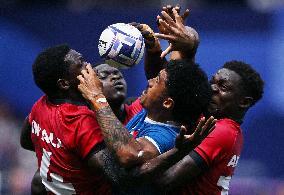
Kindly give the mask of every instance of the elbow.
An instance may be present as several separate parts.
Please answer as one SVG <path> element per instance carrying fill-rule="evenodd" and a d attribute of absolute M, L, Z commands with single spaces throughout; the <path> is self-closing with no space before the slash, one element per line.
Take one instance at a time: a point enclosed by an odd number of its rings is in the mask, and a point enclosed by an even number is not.
<path fill-rule="evenodd" d="M 20 140 L 20 144 L 22 148 L 27 150 L 34 151 L 35 151 L 34 146 L 32 143 L 28 143 L 28 142 L 21 138 Z"/>

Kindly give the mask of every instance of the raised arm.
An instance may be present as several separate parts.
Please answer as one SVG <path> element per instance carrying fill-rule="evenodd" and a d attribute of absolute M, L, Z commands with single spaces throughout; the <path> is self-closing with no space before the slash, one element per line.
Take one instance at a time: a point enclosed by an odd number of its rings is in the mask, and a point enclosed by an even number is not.
<path fill-rule="evenodd" d="M 160 43 L 153 30 L 147 24 L 131 23 L 131 25 L 135 26 L 141 33 L 143 36 L 145 43 L 145 48 L 144 67 L 145 75 L 148 80 L 157 76 L 160 71 L 161 70 L 162 70 L 164 66 L 167 61 L 165 57 L 161 58 L 160 56 L 162 52 L 161 48 Z"/>
<path fill-rule="evenodd" d="M 155 145 L 153 144 L 145 138 L 134 139 L 132 135 L 130 135 L 127 129 L 123 125 L 117 118 L 114 114 L 105 97 L 102 92 L 102 88 L 101 83 L 96 74 L 90 65 L 87 65 L 87 69 L 82 71 L 82 75 L 78 76 L 78 78 L 80 81 L 79 89 L 82 93 L 85 98 L 89 101 L 93 109 L 96 113 L 97 120 L 101 128 L 104 138 L 106 146 L 113 152 L 115 153 L 119 161 L 122 165 L 127 167 L 142 163 L 149 159 L 153 158 L 159 154 L 159 152 Z"/>
<path fill-rule="evenodd" d="M 146 77 L 148 80 L 157 76 L 160 70 L 163 69 L 167 61 L 165 57 L 167 54 L 171 52 L 171 59 L 176 59 L 187 58 L 195 60 L 195 54 L 198 46 L 199 40 L 198 33 L 194 29 L 190 27 L 184 26 L 184 23 L 189 14 L 188 8 L 181 16 L 180 13 L 180 8 L 177 4 L 174 9 L 171 5 L 166 5 L 168 6 L 162 8 L 162 17 L 158 16 L 157 18 L 157 22 L 160 33 L 155 34 L 153 30 L 146 24 L 132 23 L 131 24 L 141 31 L 145 41 L 145 49 L 144 68 Z M 161 46 L 158 38 L 162 38 L 168 40 L 170 45 L 165 51 L 161 51 Z M 172 29 L 168 23 L 175 24 Z M 181 33 L 177 33 L 178 30 Z"/>

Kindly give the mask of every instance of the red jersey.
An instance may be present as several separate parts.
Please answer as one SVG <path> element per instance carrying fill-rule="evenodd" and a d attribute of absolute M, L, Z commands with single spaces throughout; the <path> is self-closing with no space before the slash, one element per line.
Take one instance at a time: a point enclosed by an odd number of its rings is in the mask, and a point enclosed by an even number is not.
<path fill-rule="evenodd" d="M 40 170 L 42 181 L 49 193 L 62 194 L 111 194 L 110 185 L 106 180 L 102 174 L 90 170 L 84 160 L 85 158 L 95 146 L 103 141 L 101 131 L 96 119 L 95 113 L 84 106 L 80 106 L 67 103 L 56 105 L 49 102 L 46 96 L 43 96 L 35 103 L 29 116 L 29 122 L 32 127 L 32 131 L 31 138 L 34 144 Z M 131 105 L 125 107 L 126 115 L 125 124 L 131 117 L 142 109 L 138 99 Z"/>
<path fill-rule="evenodd" d="M 123 123 L 125 126 L 130 120 L 130 119 L 142 110 L 142 105 L 140 103 L 140 99 L 138 98 L 130 105 L 125 104 L 124 106 L 125 112 L 126 110 L 126 115 L 125 119 Z"/>
<path fill-rule="evenodd" d="M 209 134 L 198 147 L 195 148 L 195 150 L 204 160 L 208 164 L 208 169 L 193 181 L 182 189 L 182 194 L 192 194 L 196 195 L 200 194 L 221 195 L 228 194 L 229 187 L 229 183 L 239 160 L 243 144 L 243 138 L 242 131 L 239 124 L 234 121 L 230 119 L 221 119 L 216 122 L 216 126 L 212 133 Z"/>

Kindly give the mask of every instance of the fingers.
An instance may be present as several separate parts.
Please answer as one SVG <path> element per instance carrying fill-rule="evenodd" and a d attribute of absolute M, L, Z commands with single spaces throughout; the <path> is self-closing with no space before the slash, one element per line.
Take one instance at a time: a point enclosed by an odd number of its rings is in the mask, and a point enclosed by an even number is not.
<path fill-rule="evenodd" d="M 157 33 L 155 33 L 155 35 L 158 39 L 159 38 L 170 41 L 175 41 L 176 39 L 176 37 L 172 35 L 163 34 Z"/>
<path fill-rule="evenodd" d="M 171 26 L 176 26 L 176 24 L 172 17 L 169 15 L 164 11 L 161 12 L 161 13 L 165 21 Z"/>
<path fill-rule="evenodd" d="M 200 135 L 200 133 L 202 130 L 202 128 L 206 121 L 205 122 L 205 117 L 202 117 L 199 122 L 195 130 L 194 134 Z"/>
<path fill-rule="evenodd" d="M 86 66 L 87 71 L 91 76 L 95 74 L 95 72 L 92 67 L 90 63 L 89 62 Z"/>
<path fill-rule="evenodd" d="M 183 25 L 183 21 L 182 17 L 178 14 L 177 10 L 174 8 L 173 10 L 173 14 L 176 22 L 178 26 Z"/>
<path fill-rule="evenodd" d="M 173 17 L 172 13 L 173 15 L 172 9 L 173 11 L 173 8 L 177 10 L 179 14 L 180 12 L 180 10 L 181 8 L 179 4 L 177 4 L 177 6 L 176 4 L 174 8 L 172 5 L 169 5 L 162 7 L 162 11 L 164 11 L 168 13 L 170 17 L 171 16 L 173 19 L 172 15 Z"/>
<path fill-rule="evenodd" d="M 187 130 L 185 126 L 183 124 L 180 129 L 180 131 L 179 135 L 182 137 L 186 134 Z"/>
<path fill-rule="evenodd" d="M 161 29 L 161 26 L 164 31 L 163 34 L 179 34 L 182 29 L 185 28 L 184 23 L 183 25 L 183 20 L 180 15 L 179 15 L 175 9 L 173 9 L 175 21 L 171 18 L 168 16 L 163 19 L 159 19 L 159 25 L 160 23 L 159 29 Z M 167 14 L 164 12 L 162 13 L 165 13 L 165 17 Z"/>
<path fill-rule="evenodd" d="M 85 89 L 85 85 L 80 83 L 78 86 L 78 88 L 82 93 Z"/>
<path fill-rule="evenodd" d="M 214 119 L 215 123 L 214 121 L 214 125 L 212 125 L 212 126 L 209 130 L 207 135 L 206 136 L 210 134 L 215 128 L 216 127 L 216 123 L 217 119 Z"/>
<path fill-rule="evenodd" d="M 77 78 L 80 82 L 80 85 L 86 82 L 85 81 L 85 80 L 82 75 L 78 75 Z M 78 87 L 79 87 L 79 86 L 78 85 Z"/>
<path fill-rule="evenodd" d="M 179 15 L 181 8 L 179 4 L 178 3 L 174 8 L 177 12 Z"/>
<path fill-rule="evenodd" d="M 127 23 L 129 24 L 136 27 L 136 26 L 140 25 L 140 23 L 134 22 L 129 22 L 131 23 Z"/>
<path fill-rule="evenodd" d="M 160 57 L 163 58 L 169 53 L 172 51 L 172 45 L 171 42 L 168 48 L 165 49 L 167 50 L 165 50 L 161 53 Z"/>
<path fill-rule="evenodd" d="M 159 21 L 160 25 L 159 29 L 161 27 L 163 30 L 163 32 L 161 33 L 166 34 L 174 34 L 176 35 L 180 33 L 179 31 L 180 31 L 177 25 L 176 24 L 172 26 L 169 24 L 164 20 L 160 19 Z"/>
<path fill-rule="evenodd" d="M 81 75 L 83 76 L 84 80 L 88 75 L 87 69 L 84 69 L 81 71 Z"/>
<path fill-rule="evenodd" d="M 206 137 L 214 128 L 212 127 L 215 127 L 216 119 L 215 121 L 213 116 L 212 116 L 210 117 L 209 118 L 204 125 L 201 129 L 202 129 L 200 133 L 200 135 L 204 135 Z"/>
<path fill-rule="evenodd" d="M 212 126 L 208 132 L 208 135 L 215 129 L 216 125 L 217 119 L 214 119 L 211 125 L 212 125 Z"/>
<path fill-rule="evenodd" d="M 185 24 L 185 22 L 190 13 L 189 9 L 186 9 L 186 10 L 182 16 L 181 16 L 183 20 L 183 24 Z M 178 13 L 179 13 L 179 12 L 178 11 Z"/>
<path fill-rule="evenodd" d="M 159 25 L 158 26 L 160 32 L 164 34 L 170 34 L 171 29 L 170 28 L 170 27 L 164 20 L 160 19 L 158 21 Z"/>

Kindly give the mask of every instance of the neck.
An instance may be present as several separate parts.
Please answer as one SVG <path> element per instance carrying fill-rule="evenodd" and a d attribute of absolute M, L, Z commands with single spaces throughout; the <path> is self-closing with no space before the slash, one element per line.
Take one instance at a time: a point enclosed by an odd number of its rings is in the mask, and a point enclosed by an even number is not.
<path fill-rule="evenodd" d="M 52 103 L 57 104 L 68 103 L 78 105 L 87 105 L 87 103 L 85 99 L 80 95 L 82 94 L 70 94 L 60 93 L 58 94 L 57 94 L 53 96 L 48 96 L 48 100 Z"/>
<path fill-rule="evenodd" d="M 109 103 L 111 108 L 113 112 L 116 116 L 121 122 L 124 122 L 124 120 L 126 116 L 125 107 L 124 109 L 124 104 L 113 104 Z"/>
<path fill-rule="evenodd" d="M 52 98 L 48 97 L 48 100 L 53 104 L 57 104 L 57 105 L 59 104 L 68 103 L 81 106 L 85 105 L 86 106 L 88 105 L 86 101 L 76 100 L 68 98 Z"/>
<path fill-rule="evenodd" d="M 227 117 L 235 121 L 240 124 L 242 124 L 244 115 L 239 115 L 241 116 Z"/>
<path fill-rule="evenodd" d="M 164 111 L 164 113 L 162 110 L 161 112 L 155 113 L 148 112 L 147 115 L 148 118 L 155 121 L 163 123 L 166 123 L 170 121 L 174 122 L 174 120 L 172 116 L 173 115 L 169 113 Z"/>
<path fill-rule="evenodd" d="M 243 120 L 243 117 L 241 116 L 226 116 L 222 117 L 216 119 L 228 118 L 238 123 L 238 124 L 242 124 Z"/>

